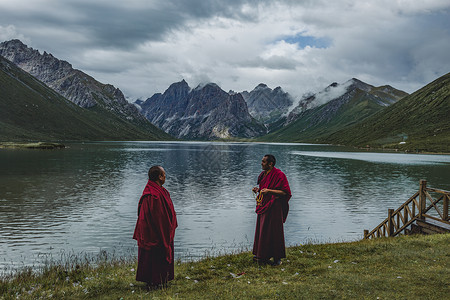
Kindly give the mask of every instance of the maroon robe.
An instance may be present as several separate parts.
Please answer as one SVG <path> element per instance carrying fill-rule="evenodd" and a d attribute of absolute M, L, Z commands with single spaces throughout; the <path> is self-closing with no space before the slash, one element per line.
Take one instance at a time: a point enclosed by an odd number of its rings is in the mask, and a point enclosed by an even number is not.
<path fill-rule="evenodd" d="M 286 220 L 289 208 L 288 202 L 291 197 L 291 193 L 288 181 L 284 173 L 280 170 L 274 167 L 266 176 L 264 171 L 258 176 L 258 182 L 260 190 L 264 188 L 283 191 L 287 194 L 284 196 L 269 194 L 265 194 L 262 199 L 261 204 L 256 207 L 257 219 L 253 249 L 253 253 L 258 259 L 265 260 L 269 260 L 272 256 L 275 260 L 286 257 L 283 224 Z"/>
<path fill-rule="evenodd" d="M 139 201 L 138 210 L 138 218 L 134 232 L 133 239 L 137 240 L 139 250 L 138 253 L 138 265 L 136 277 L 137 281 L 147 282 L 150 285 L 157 285 L 168 281 L 174 279 L 174 251 L 173 244 L 175 232 L 177 225 L 176 213 L 169 193 L 165 188 L 149 180 Z"/>

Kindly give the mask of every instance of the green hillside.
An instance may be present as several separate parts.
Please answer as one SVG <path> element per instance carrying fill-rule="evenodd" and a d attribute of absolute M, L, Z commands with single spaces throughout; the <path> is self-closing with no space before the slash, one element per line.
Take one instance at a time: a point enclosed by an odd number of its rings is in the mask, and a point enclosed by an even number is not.
<path fill-rule="evenodd" d="M 402 150 L 417 151 L 450 152 L 450 72 L 403 99 L 368 118 L 361 123 L 348 129 L 338 131 L 321 140 L 321 142 L 335 143 L 358 146 L 398 148 Z M 401 142 L 406 142 L 403 144 L 398 144 Z"/>
<path fill-rule="evenodd" d="M 332 133 L 352 126 L 371 116 L 388 105 L 407 95 L 407 93 L 400 91 L 388 86 L 378 87 L 372 87 L 361 82 L 355 82 L 357 83 L 349 89 L 347 93 L 318 107 L 306 110 L 299 115 L 296 121 L 261 138 L 261 140 L 272 141 L 307 142 L 320 143 Z M 281 127 L 280 124 L 275 124 L 271 127 Z"/>
<path fill-rule="evenodd" d="M 151 140 L 174 139 L 148 122 L 138 126 L 118 117 L 113 113 L 97 106 L 91 109 L 83 109 L 70 102 L 27 73 L 23 71 L 7 60 L 0 56 L 0 141 L 52 140 Z"/>

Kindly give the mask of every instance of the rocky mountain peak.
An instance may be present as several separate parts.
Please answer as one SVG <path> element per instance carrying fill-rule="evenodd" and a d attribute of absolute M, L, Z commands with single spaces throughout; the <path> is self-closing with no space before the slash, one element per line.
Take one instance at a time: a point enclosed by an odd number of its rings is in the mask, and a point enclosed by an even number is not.
<path fill-rule="evenodd" d="M 181 98 L 185 96 L 189 93 L 191 89 L 186 81 L 183 79 L 182 81 L 175 83 L 171 84 L 168 89 L 164 92 L 164 95 L 167 97 L 177 98 Z"/>
<path fill-rule="evenodd" d="M 267 133 L 264 126 L 256 124 L 248 112 L 247 106 L 241 94 L 231 94 L 224 91 L 215 83 L 202 84 L 191 90 L 187 84 L 182 82 L 173 84 L 162 94 L 156 94 L 141 104 L 142 110 L 147 119 L 165 131 L 179 138 L 210 139 L 236 137 L 252 137 Z M 181 87 L 182 92 L 176 90 Z"/>
<path fill-rule="evenodd" d="M 335 82 L 326 87 L 325 89 L 314 94 L 305 96 L 293 110 L 289 114 L 286 120 L 285 125 L 293 122 L 300 118 L 304 111 L 321 106 L 328 106 L 322 110 L 328 114 L 326 118 L 322 116 L 321 119 L 331 119 L 334 114 L 344 105 L 348 103 L 353 99 L 360 99 L 360 101 L 369 101 L 381 107 L 388 106 L 394 103 L 403 97 L 406 93 L 394 89 L 390 90 L 382 87 L 377 88 L 373 86 L 355 78 L 353 78 L 342 84 L 339 84 Z"/>
<path fill-rule="evenodd" d="M 348 89 L 359 89 L 366 92 L 370 92 L 374 86 L 373 86 L 362 81 L 356 78 L 353 78 L 351 79 L 345 83 L 343 84 L 349 86 Z"/>
<path fill-rule="evenodd" d="M 250 92 L 245 91 L 241 93 L 247 104 L 250 114 L 257 120 L 266 124 L 275 122 L 287 113 L 293 102 L 292 98 L 289 94 L 284 92 L 281 87 L 277 87 L 273 90 L 263 83 L 261 83 Z"/>
<path fill-rule="evenodd" d="M 254 89 L 254 90 L 261 89 L 267 89 L 268 87 L 266 84 L 262 83 L 258 84 Z"/>
<path fill-rule="evenodd" d="M 333 83 L 328 86 L 330 87 L 337 87 L 339 84 L 337 82 L 333 82 Z"/>
<path fill-rule="evenodd" d="M 103 84 L 79 70 L 73 69 L 71 64 L 66 61 L 55 58 L 52 54 L 45 52 L 41 54 L 36 50 L 24 44 L 19 40 L 12 40 L 0 43 L 0 55 L 11 61 L 19 67 L 41 81 L 64 97 L 81 107 L 86 108 L 90 108 L 98 105 L 116 114 L 120 117 L 129 121 L 147 122 L 135 106 L 127 102 L 122 92 L 113 86 L 108 84 Z"/>

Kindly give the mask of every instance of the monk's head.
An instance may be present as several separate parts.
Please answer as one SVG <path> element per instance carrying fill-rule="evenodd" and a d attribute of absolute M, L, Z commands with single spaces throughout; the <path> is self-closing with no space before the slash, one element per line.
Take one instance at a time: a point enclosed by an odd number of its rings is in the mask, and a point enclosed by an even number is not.
<path fill-rule="evenodd" d="M 269 171 L 275 166 L 276 162 L 276 158 L 271 154 L 266 154 L 262 159 L 261 166 L 262 164 L 262 169 L 265 171 Z"/>
<path fill-rule="evenodd" d="M 149 180 L 154 182 L 161 186 L 165 183 L 166 176 L 165 171 L 162 166 L 153 166 L 149 169 L 148 174 L 148 176 Z"/>

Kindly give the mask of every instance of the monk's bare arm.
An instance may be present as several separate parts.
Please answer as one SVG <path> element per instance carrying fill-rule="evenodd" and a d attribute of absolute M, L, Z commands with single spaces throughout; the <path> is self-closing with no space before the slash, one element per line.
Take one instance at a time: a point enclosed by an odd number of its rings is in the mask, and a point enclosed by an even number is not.
<path fill-rule="evenodd" d="M 285 196 L 287 193 L 285 191 L 281 190 L 277 190 L 262 188 L 264 189 L 261 189 L 260 193 L 263 194 L 271 194 L 281 196 Z"/>

